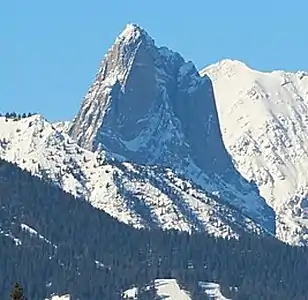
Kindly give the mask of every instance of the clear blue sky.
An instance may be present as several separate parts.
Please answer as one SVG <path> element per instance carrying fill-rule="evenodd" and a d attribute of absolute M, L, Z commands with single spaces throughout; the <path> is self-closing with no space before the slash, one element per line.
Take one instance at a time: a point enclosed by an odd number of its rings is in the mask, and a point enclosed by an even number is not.
<path fill-rule="evenodd" d="M 308 39 L 307 22 L 308 0 L 232 0 L 176 0 L 49 0 L 2 0 L 0 6 L 0 112 L 13 111 L 22 112 L 35 111 L 43 114 L 47 119 L 54 120 L 69 119 L 74 116 L 96 72 L 100 61 L 126 23 L 137 23 L 146 29 L 159 45 L 165 45 L 182 54 L 186 59 L 191 60 L 200 68 L 224 58 L 240 59 L 252 67 L 264 70 L 280 69 L 293 70 L 308 70 Z"/>

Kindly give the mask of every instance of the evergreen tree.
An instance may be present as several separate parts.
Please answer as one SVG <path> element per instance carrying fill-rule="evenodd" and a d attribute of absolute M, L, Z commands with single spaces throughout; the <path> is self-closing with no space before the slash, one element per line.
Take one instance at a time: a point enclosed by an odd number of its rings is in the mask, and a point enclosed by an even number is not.
<path fill-rule="evenodd" d="M 13 290 L 11 294 L 11 299 L 14 300 L 26 300 L 23 295 L 23 289 L 19 283 L 15 283 Z"/>

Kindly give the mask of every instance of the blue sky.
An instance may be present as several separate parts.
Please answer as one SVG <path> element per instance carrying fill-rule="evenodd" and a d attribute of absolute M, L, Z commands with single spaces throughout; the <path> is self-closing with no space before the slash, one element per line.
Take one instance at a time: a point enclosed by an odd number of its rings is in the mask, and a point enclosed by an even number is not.
<path fill-rule="evenodd" d="M 143 0 L 74 0 L 7 0 L 0 3 L 0 93 L 0 112 L 12 111 L 23 112 L 40 112 L 49 120 L 71 119 L 75 114 L 96 72 L 100 61 L 117 36 L 127 23 L 137 23 L 146 29 L 159 45 L 165 45 L 182 54 L 187 60 L 191 60 L 200 68 L 224 58 L 240 59 L 252 67 L 262 70 L 284 69 L 289 70 L 308 70 L 308 41 L 307 22 L 308 0 L 257 0 L 215 0 L 211 1 L 203 0 L 186 1 L 164 0 L 147 1 Z"/>

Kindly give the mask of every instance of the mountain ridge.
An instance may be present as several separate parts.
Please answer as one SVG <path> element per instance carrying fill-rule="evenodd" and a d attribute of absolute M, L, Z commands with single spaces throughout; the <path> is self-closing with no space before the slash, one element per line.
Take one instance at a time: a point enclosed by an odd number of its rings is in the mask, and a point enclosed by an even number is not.
<path fill-rule="evenodd" d="M 235 207 L 229 207 L 229 203 L 221 201 L 215 193 L 206 193 L 195 184 L 186 180 L 169 169 L 138 165 L 109 158 L 103 153 L 88 151 L 78 146 L 69 136 L 59 131 L 38 114 L 29 118 L 17 120 L 0 117 L 0 157 L 15 163 L 35 175 L 52 182 L 71 194 L 84 197 L 94 206 L 104 211 L 123 222 L 138 227 L 161 227 L 165 229 L 173 228 L 189 231 L 193 228 L 206 231 L 216 235 L 237 237 L 240 228 L 250 231 L 263 232 L 259 225 L 240 213 Z"/>

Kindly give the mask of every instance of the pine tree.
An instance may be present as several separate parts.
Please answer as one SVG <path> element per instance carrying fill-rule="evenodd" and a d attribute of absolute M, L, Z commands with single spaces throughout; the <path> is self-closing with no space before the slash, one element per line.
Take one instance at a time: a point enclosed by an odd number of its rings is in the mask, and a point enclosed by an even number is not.
<path fill-rule="evenodd" d="M 14 300 L 26 300 L 23 295 L 23 289 L 19 283 L 15 283 L 13 290 L 11 294 L 11 299 Z"/>

